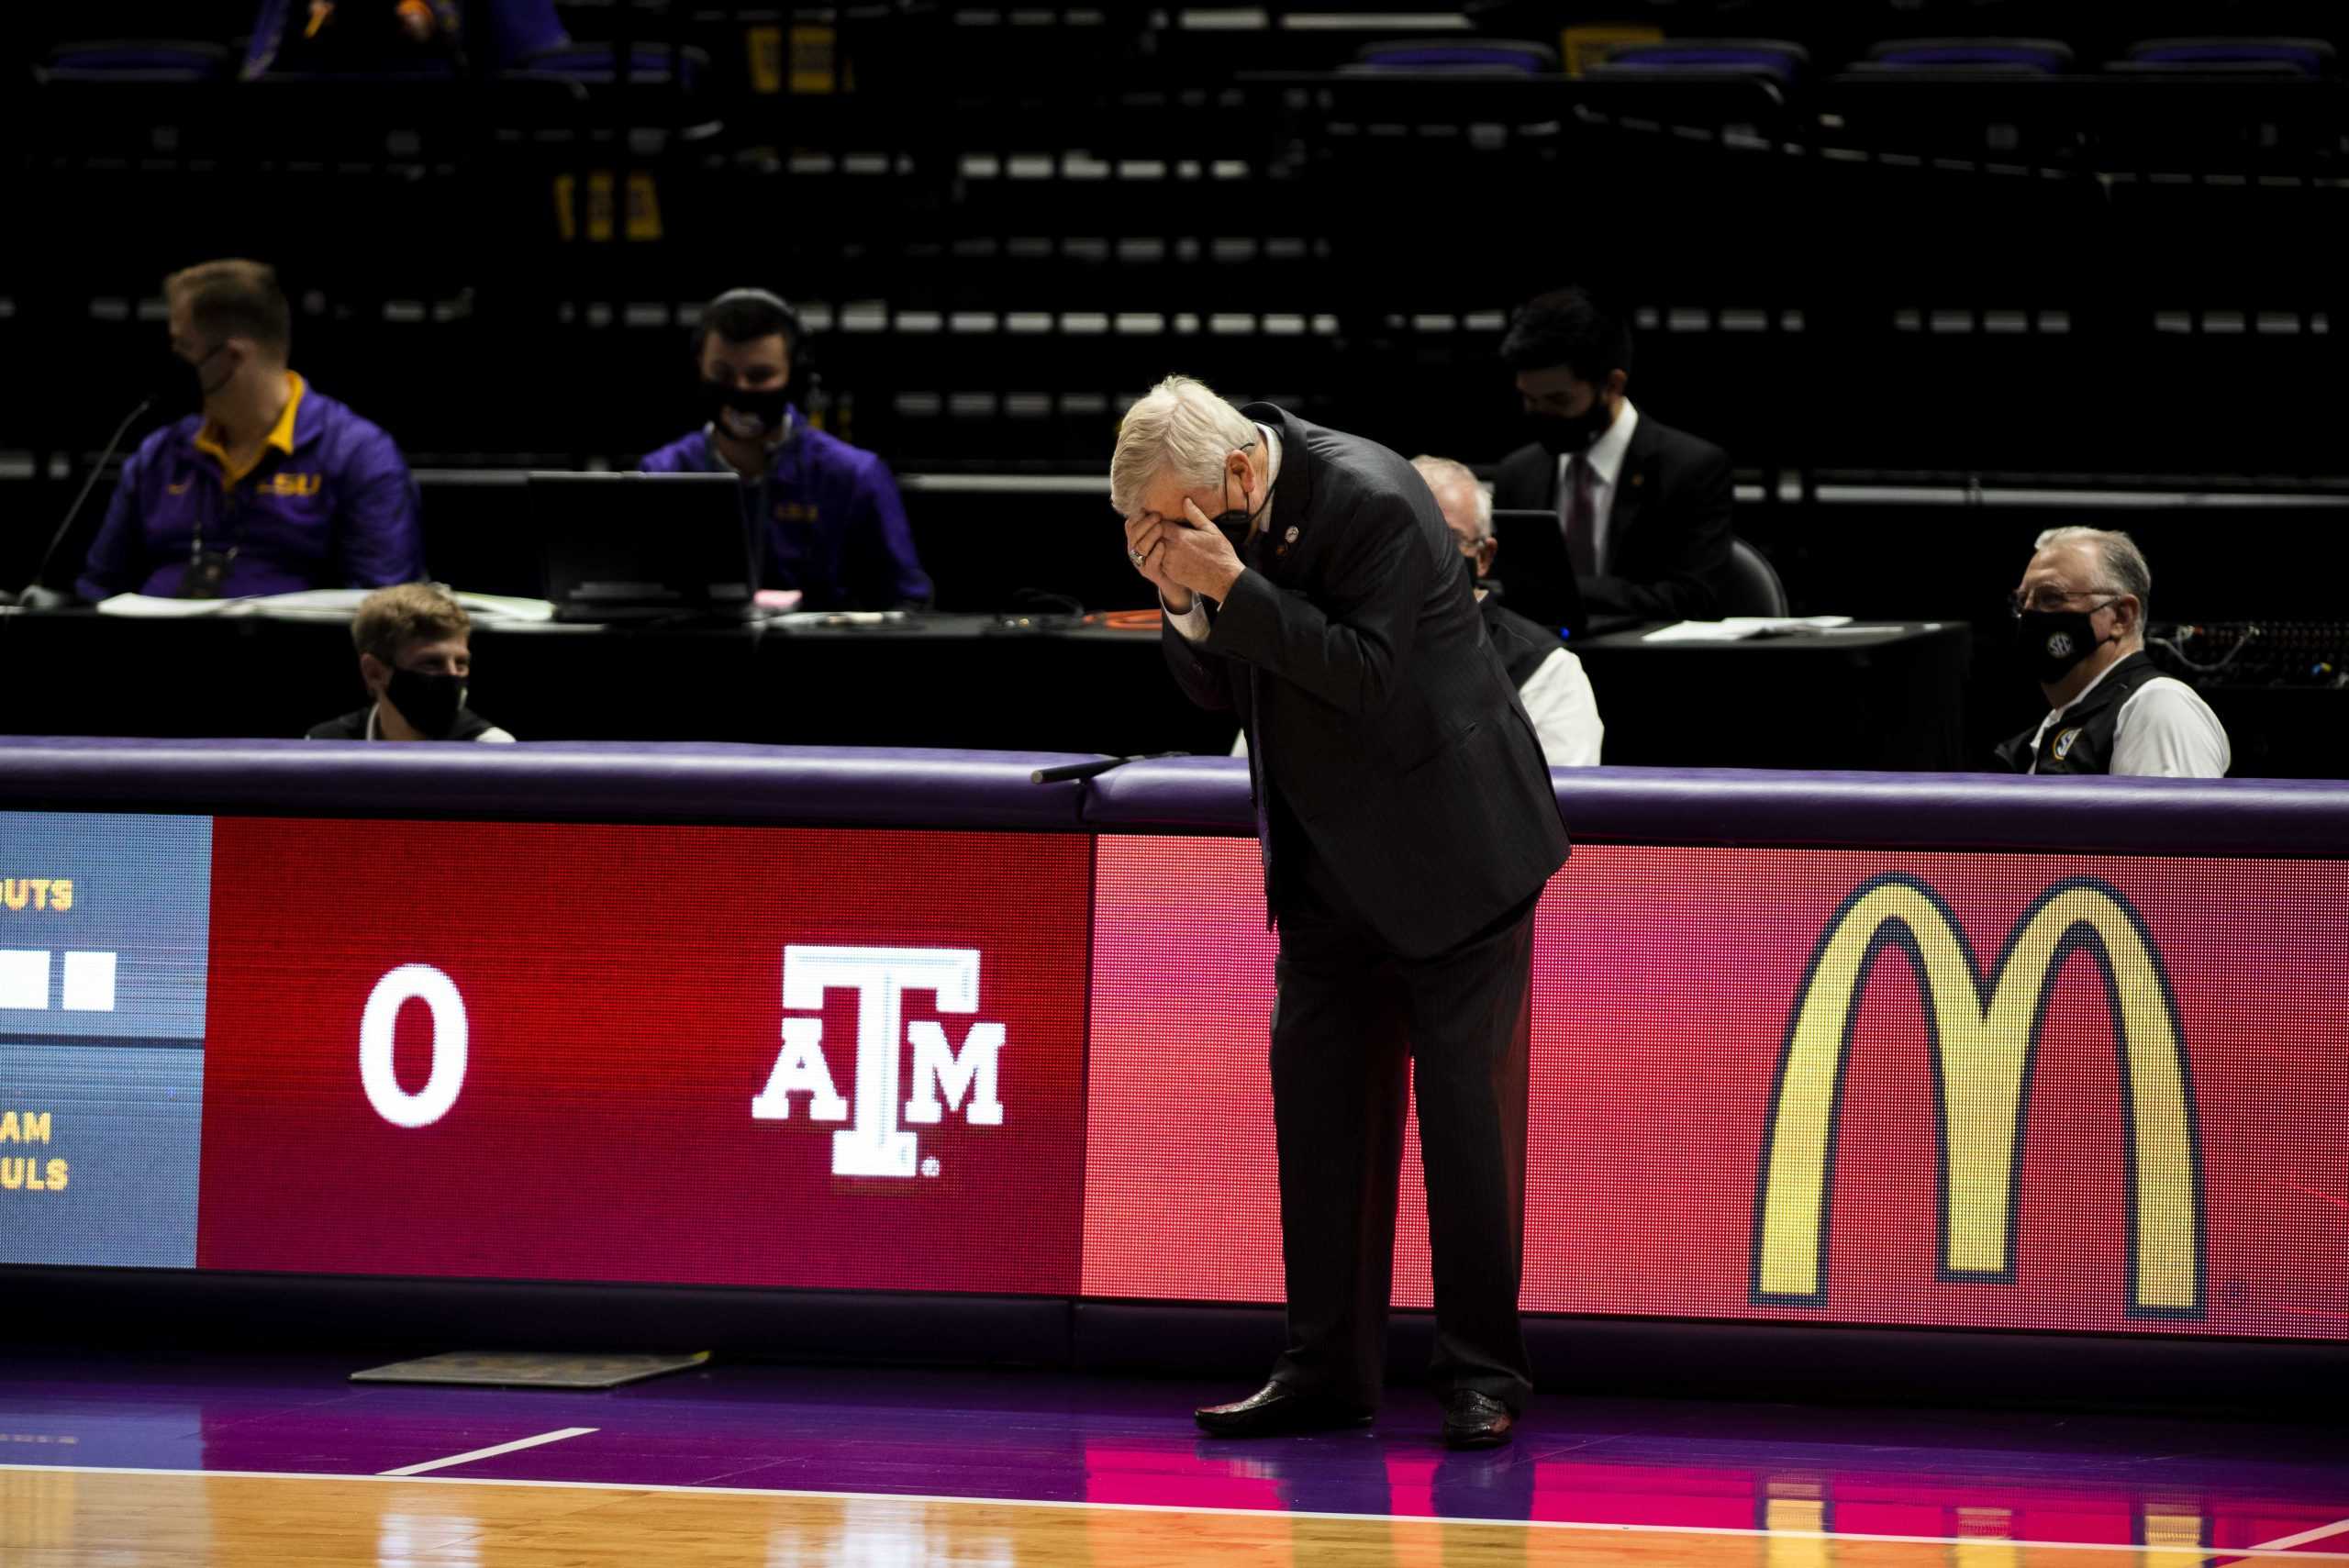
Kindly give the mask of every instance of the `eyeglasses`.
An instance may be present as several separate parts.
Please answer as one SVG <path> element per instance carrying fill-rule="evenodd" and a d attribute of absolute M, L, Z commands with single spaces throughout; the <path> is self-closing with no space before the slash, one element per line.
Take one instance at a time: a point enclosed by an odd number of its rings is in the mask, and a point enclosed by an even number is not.
<path fill-rule="evenodd" d="M 2027 611 L 2047 612 L 2064 610 L 2075 601 L 2103 594 L 2112 595 L 2100 603 L 2088 606 L 2089 613 L 2108 607 L 2126 594 L 2111 588 L 2095 588 L 2076 592 L 2062 592 L 2048 585 L 2029 594 L 2009 593 L 2006 603 L 2009 615 L 2018 617 Z"/>

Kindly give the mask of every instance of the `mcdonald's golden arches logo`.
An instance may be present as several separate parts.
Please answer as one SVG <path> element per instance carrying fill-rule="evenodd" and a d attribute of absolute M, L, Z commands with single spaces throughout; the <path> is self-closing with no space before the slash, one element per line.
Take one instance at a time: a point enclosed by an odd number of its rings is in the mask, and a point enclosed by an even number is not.
<path fill-rule="evenodd" d="M 1751 1299 L 1762 1307 L 1825 1306 L 1836 1130 L 1854 1022 L 1878 953 L 1894 945 L 1908 955 L 1920 983 L 1932 1066 L 1936 1123 L 1938 1277 L 1951 1282 L 2014 1283 L 2016 1209 L 2039 1037 L 2052 984 L 2074 952 L 2088 953 L 2100 970 L 2119 1057 L 2130 1316 L 2199 1319 L 2206 1307 L 2204 1193 L 2189 1066 L 2167 973 L 2142 917 L 2117 889 L 2090 878 L 2054 884 L 2020 917 L 1987 981 L 1960 925 L 1931 885 L 1896 873 L 1865 882 L 1838 908 L 1812 957 L 1782 1047 L 1757 1175 Z"/>

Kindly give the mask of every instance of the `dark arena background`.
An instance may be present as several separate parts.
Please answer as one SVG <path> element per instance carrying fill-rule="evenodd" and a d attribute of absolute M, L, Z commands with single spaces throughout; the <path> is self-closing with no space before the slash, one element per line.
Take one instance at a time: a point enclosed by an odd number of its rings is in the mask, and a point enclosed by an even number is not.
<path fill-rule="evenodd" d="M 0 20 L 0 1563 L 1476 1564 L 2208 1565 L 2349 1558 L 2349 11 L 2297 1 L 1643 0 L 1229 6 L 723 4 L 720 0 L 89 0 Z M 1370 1424 L 1249 1440 L 1204 1432 L 1191 1412 L 1253 1387 L 1285 1343 L 1282 1211 L 1267 1042 L 1277 971 L 1240 718 L 1186 701 L 1110 496 L 1123 417 L 1174 373 L 1473 476 L 1430 491 L 1485 580 L 1575 851 L 1532 906 L 1521 1308 L 1538 1384 L 1506 1446 L 1446 1447 L 1426 1391 L 1436 1277 L 1417 1114 L 1402 1133 L 1386 1402 Z M 1586 449 L 1552 435 L 1616 372 L 1627 403 Z M 1277 574 L 1302 509 L 1281 492 L 1250 565 Z M 1676 431 L 1715 456 L 1703 500 L 1653 445 Z M 1487 793 L 1463 774 L 1443 814 L 1484 822 Z M 1675 528 L 1689 555 L 1642 580 L 1636 562 Z"/>

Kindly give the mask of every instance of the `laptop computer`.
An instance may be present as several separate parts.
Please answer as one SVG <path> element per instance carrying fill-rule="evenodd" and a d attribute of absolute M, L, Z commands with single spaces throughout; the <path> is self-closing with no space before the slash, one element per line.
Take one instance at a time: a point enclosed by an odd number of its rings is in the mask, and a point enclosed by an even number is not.
<path fill-rule="evenodd" d="M 560 620 L 599 622 L 659 618 L 739 618 L 751 604 L 755 575 L 739 480 L 729 474 L 669 474 L 531 471 L 526 509 L 540 543 L 547 593 Z"/>
<path fill-rule="evenodd" d="M 1502 510 L 1493 512 L 1492 520 L 1497 545 L 1492 573 L 1502 586 L 1501 602 L 1510 609 L 1539 623 L 1579 635 L 1587 630 L 1589 619 L 1580 587 L 1567 557 L 1561 519 L 1553 510 Z"/>
<path fill-rule="evenodd" d="M 418 488 L 426 562 L 435 579 L 463 592 L 535 599 L 547 598 L 540 543 L 528 518 L 528 473 L 520 470 L 418 470 L 411 473 Z"/>

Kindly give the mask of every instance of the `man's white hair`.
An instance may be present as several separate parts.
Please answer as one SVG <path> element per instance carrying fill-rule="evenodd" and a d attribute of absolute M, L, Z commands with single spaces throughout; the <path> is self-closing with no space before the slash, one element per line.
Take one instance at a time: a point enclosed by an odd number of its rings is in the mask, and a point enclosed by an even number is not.
<path fill-rule="evenodd" d="M 1480 542 L 1494 537 L 1492 495 L 1490 492 L 1467 466 L 1454 460 L 1423 453 L 1410 460 L 1413 466 L 1428 483 L 1431 490 L 1439 492 L 1449 485 L 1466 485 L 1475 498 L 1475 508 Z"/>
<path fill-rule="evenodd" d="M 1141 495 L 1162 473 L 1174 473 L 1188 490 L 1218 484 L 1230 453 L 1252 448 L 1259 440 L 1258 428 L 1235 406 L 1196 378 L 1175 374 L 1162 381 L 1128 410 L 1120 423 L 1110 467 L 1111 501 L 1119 513 L 1130 517 L 1139 510 Z"/>
<path fill-rule="evenodd" d="M 2065 544 L 2082 543 L 2089 545 L 2097 555 L 2104 582 L 2089 586 L 2101 591 L 2131 595 L 2138 599 L 2141 623 L 2148 612 L 2151 586 L 2150 569 L 2140 549 L 2126 532 L 2079 526 L 2066 526 L 2043 531 L 2034 541 L 2034 552 Z"/>

